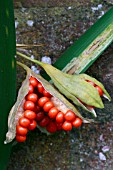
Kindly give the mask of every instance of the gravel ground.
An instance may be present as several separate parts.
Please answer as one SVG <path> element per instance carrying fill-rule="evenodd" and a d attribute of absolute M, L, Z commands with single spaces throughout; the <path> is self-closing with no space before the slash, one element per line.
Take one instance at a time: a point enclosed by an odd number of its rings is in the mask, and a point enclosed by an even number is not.
<path fill-rule="evenodd" d="M 38 129 L 28 135 L 26 143 L 14 145 L 12 151 L 8 168 L 8 170 L 76 170 L 112 170 L 113 168 L 113 101 L 109 102 L 105 100 L 105 109 L 96 109 L 98 117 L 97 119 L 98 123 L 89 125 L 84 125 L 78 130 L 73 129 L 71 132 L 67 133 L 61 132 L 51 136 L 47 136 L 39 131 Z M 53 64 L 59 56 L 91 26 L 99 18 L 107 11 L 109 10 L 112 5 L 112 1 L 99 1 L 101 0 L 90 1 L 72 1 L 68 4 L 69 3 L 63 1 L 61 6 L 61 2 L 55 1 L 45 1 L 41 6 L 41 1 L 31 1 L 29 5 L 27 0 L 17 4 L 18 1 L 15 2 L 15 7 L 20 7 L 15 9 L 15 22 L 17 39 L 17 43 L 32 44 L 44 44 L 44 46 L 31 48 L 22 50 L 21 51 L 35 58 L 40 60 L 45 55 L 51 58 Z M 112 98 L 113 96 L 112 92 L 113 86 L 113 43 L 99 58 L 87 72 L 89 74 L 97 78 L 103 83 L 110 94 Z M 17 81 L 18 83 L 17 90 L 20 86 L 20 84 L 25 77 L 22 70 L 17 67 Z M 19 59 L 20 61 L 25 62 L 28 66 L 32 67 L 32 64 L 23 60 Z"/>

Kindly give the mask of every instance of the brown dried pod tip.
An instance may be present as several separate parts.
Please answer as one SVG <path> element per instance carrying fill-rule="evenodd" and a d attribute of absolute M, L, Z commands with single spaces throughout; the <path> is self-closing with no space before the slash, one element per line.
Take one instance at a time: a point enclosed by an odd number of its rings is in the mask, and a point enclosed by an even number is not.
<path fill-rule="evenodd" d="M 21 66 L 27 71 L 27 75 L 18 93 L 17 101 L 10 111 L 8 119 L 8 131 L 6 135 L 6 140 L 3 142 L 6 144 L 12 141 L 15 137 L 18 142 L 24 142 L 26 139 L 27 134 L 29 130 L 33 130 L 37 127 L 43 132 L 47 134 L 55 133 L 57 131 L 61 130 L 70 131 L 73 127 L 77 128 L 81 126 L 82 122 L 90 122 L 91 120 L 83 118 L 81 114 L 78 111 L 63 95 L 59 93 L 59 91 L 55 89 L 56 88 L 39 75 L 38 75 L 33 72 L 25 65 L 21 63 L 17 62 L 20 66 Z"/>

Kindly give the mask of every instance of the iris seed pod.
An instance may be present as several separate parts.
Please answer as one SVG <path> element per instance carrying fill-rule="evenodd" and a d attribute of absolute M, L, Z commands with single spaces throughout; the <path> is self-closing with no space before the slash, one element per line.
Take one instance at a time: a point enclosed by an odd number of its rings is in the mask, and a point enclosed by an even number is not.
<path fill-rule="evenodd" d="M 52 85 L 42 77 L 41 76 L 34 73 L 33 71 L 23 64 L 18 62 L 18 64 L 22 66 L 27 72 L 27 74 L 26 78 L 22 84 L 22 85 L 18 93 L 17 101 L 16 102 L 12 108 L 9 114 L 8 121 L 8 131 L 6 135 L 6 141 L 5 139 L 4 144 L 6 144 L 10 142 L 15 138 L 16 134 L 16 126 L 18 123 L 20 117 L 22 117 L 24 112 L 23 107 L 25 100 L 25 98 L 29 91 L 29 87 L 30 83 L 29 80 L 31 76 L 37 79 L 38 81 L 38 82 L 42 83 L 43 86 L 45 90 L 46 90 L 52 95 L 51 100 L 55 106 L 56 107 L 57 107 L 59 111 L 63 111 L 64 115 L 67 111 L 67 110 L 71 110 L 79 117 L 83 120 L 83 122 L 89 123 L 90 122 L 94 120 L 89 119 L 85 119 L 79 112 L 75 107 L 75 106 L 68 101 L 62 94 L 60 94 L 58 90 L 53 87 L 55 86 Z M 37 125 L 38 128 L 43 132 L 47 134 L 49 134 L 46 129 L 42 128 Z"/>
<path fill-rule="evenodd" d="M 51 78 L 54 84 L 61 93 L 63 94 L 75 104 L 94 114 L 95 117 L 96 115 L 96 114 L 93 108 L 86 107 L 88 106 L 86 105 L 93 106 L 99 108 L 104 108 L 104 106 L 101 98 L 97 90 L 97 89 L 87 82 L 86 80 L 90 80 L 94 82 L 96 85 L 100 86 L 104 93 L 103 97 L 105 97 L 110 101 L 111 99 L 108 93 L 105 89 L 103 85 L 97 80 L 96 79 L 89 76 L 85 74 L 74 75 L 70 75 L 62 72 L 51 65 L 43 63 L 39 63 Z M 81 101 L 83 102 L 80 102 Z"/>
<path fill-rule="evenodd" d="M 17 53 L 17 54 L 41 66 L 51 78 L 54 84 L 61 93 L 63 94 L 70 100 L 75 104 L 92 113 L 93 113 L 94 116 L 96 116 L 96 114 L 93 107 L 102 108 L 104 108 L 104 106 L 101 98 L 96 88 L 94 88 L 91 84 L 86 81 L 89 80 L 90 80 L 100 87 L 103 91 L 104 92 L 103 97 L 107 98 L 110 102 L 111 99 L 108 93 L 105 89 L 103 85 L 97 80 L 85 74 L 73 75 L 67 74 L 59 70 L 51 65 L 44 63 L 41 62 L 37 60 L 34 60 L 25 55 L 18 52 Z M 87 106 L 93 106 L 92 108 Z"/>

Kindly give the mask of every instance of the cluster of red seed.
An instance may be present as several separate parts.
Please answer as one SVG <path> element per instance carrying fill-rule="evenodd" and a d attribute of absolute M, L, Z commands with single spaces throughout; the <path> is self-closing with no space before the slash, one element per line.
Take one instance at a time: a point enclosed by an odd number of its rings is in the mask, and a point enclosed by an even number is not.
<path fill-rule="evenodd" d="M 93 82 L 89 80 L 85 80 L 97 89 L 100 96 L 103 96 L 103 92 L 100 86 L 97 85 Z"/>
<path fill-rule="evenodd" d="M 43 85 L 35 78 L 34 77 L 30 77 L 30 80 L 29 91 L 25 98 L 24 108 L 24 112 L 23 117 L 20 118 L 18 123 L 16 127 L 16 140 L 19 142 L 23 142 L 26 140 L 26 136 L 28 132 L 28 130 L 34 130 L 38 123 L 38 126 L 45 128 L 48 132 L 53 133 L 57 131 L 58 130 L 62 130 L 69 131 L 71 130 L 73 126 L 77 128 L 81 126 L 82 122 L 82 120 L 78 117 L 75 114 L 75 113 L 70 110 L 69 110 L 65 113 L 62 112 L 56 108 L 51 100 L 52 95 L 44 89 Z"/>

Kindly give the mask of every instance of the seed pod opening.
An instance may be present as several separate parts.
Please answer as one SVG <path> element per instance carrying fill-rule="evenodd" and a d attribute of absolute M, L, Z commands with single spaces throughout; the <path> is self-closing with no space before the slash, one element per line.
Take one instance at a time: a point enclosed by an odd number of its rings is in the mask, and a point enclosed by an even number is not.
<path fill-rule="evenodd" d="M 48 113 L 51 107 L 48 110 L 47 101 L 42 105 L 39 104 L 39 100 L 42 98 L 46 98 L 50 105 L 52 102 L 52 108 L 56 108 L 57 112 L 63 112 L 64 115 L 68 110 L 70 110 L 79 118 L 83 121 L 89 123 L 87 122 L 91 122 L 91 120 L 83 118 L 81 114 L 79 112 L 75 107 L 75 106 L 70 103 L 66 98 L 55 89 L 56 88 L 39 75 L 38 75 L 33 72 L 26 66 L 22 64 L 19 64 L 27 71 L 27 75 L 18 93 L 18 95 L 17 100 L 15 104 L 12 108 L 9 114 L 8 121 L 8 131 L 6 135 L 6 140 L 3 142 L 6 144 L 10 142 L 16 137 L 16 139 L 20 140 L 23 135 L 25 140 L 26 139 L 26 135 L 28 131 L 26 130 L 33 130 L 36 126 L 36 120 L 37 122 L 37 126 L 41 131 L 47 134 L 49 134 L 57 131 L 51 126 L 53 125 L 55 129 L 57 126 L 57 122 L 54 121 L 57 119 L 50 118 Z M 20 118 L 27 118 L 23 120 L 25 121 L 27 119 L 31 122 L 29 126 L 27 126 L 27 121 L 26 124 L 24 127 L 20 127 L 20 126 L 19 122 Z M 37 115 L 38 115 L 40 111 L 44 112 L 44 118 L 40 120 L 42 121 L 37 121 Z M 39 87 L 38 84 L 40 84 L 41 85 L 43 90 L 41 92 L 41 87 L 39 91 Z M 54 114 L 55 110 L 55 109 L 51 109 L 51 113 Z M 49 124 L 49 122 L 54 122 Z M 18 132 L 20 133 L 18 135 L 17 131 Z M 30 87 L 33 86 L 33 88 Z M 45 127 L 48 126 L 48 128 Z"/>

